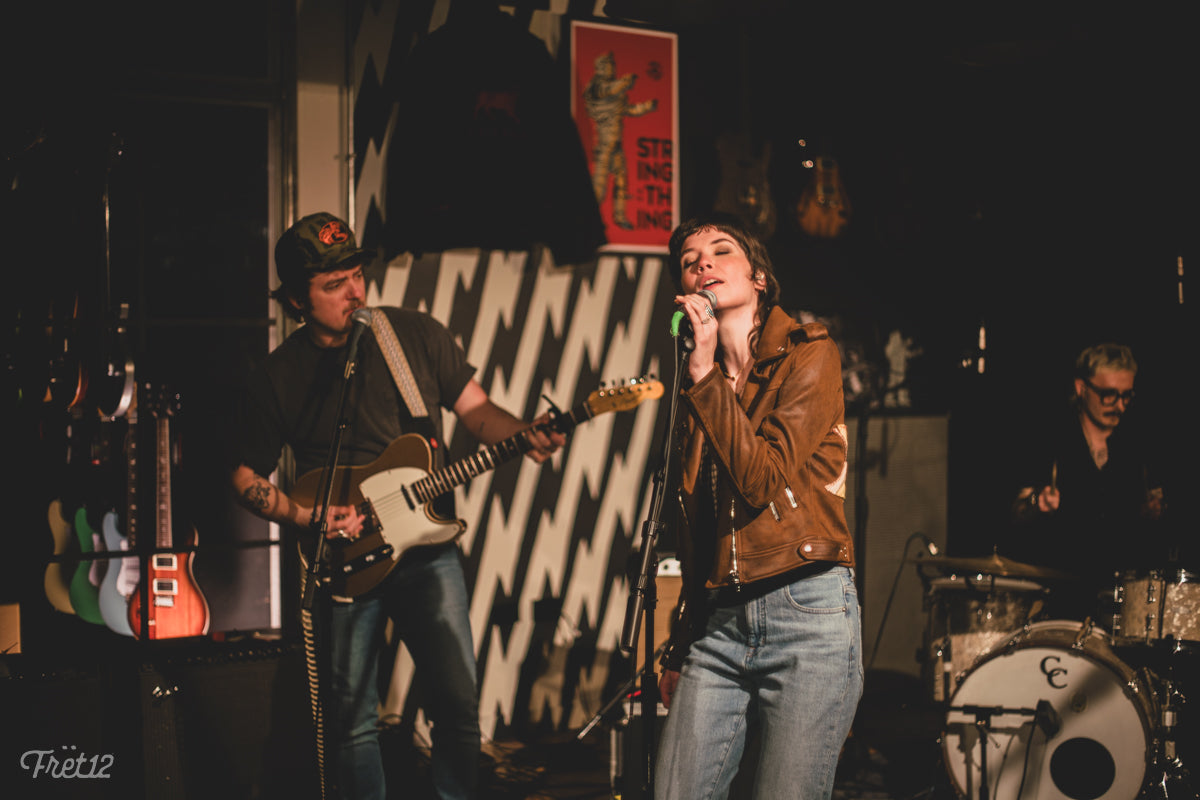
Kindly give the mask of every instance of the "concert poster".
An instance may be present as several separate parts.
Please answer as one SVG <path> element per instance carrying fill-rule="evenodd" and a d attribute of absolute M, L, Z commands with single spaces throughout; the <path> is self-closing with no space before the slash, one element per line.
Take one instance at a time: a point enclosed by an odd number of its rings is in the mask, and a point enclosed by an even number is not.
<path fill-rule="evenodd" d="M 601 209 L 608 244 L 601 249 L 637 252 L 665 252 L 670 235 L 679 217 L 677 36 L 673 33 L 579 21 L 571 22 L 571 110 L 587 155 L 593 190 Z"/>

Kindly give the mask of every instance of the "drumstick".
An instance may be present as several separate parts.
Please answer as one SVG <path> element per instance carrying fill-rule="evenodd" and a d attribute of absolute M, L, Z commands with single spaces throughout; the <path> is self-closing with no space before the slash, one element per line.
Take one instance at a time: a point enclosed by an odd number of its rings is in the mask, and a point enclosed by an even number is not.
<path fill-rule="evenodd" d="M 1057 463 L 1055 460 L 1052 464 L 1051 478 L 1050 487 L 1052 492 L 1057 492 Z"/>

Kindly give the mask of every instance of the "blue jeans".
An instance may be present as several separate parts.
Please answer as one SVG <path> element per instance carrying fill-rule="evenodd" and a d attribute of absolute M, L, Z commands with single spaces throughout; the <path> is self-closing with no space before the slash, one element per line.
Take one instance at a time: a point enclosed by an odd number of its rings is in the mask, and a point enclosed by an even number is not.
<path fill-rule="evenodd" d="M 393 618 L 395 635 L 403 639 L 413 658 L 417 683 L 423 687 L 422 706 L 432 723 L 432 779 L 440 798 L 455 799 L 474 797 L 478 781 L 480 740 L 475 659 L 469 621 L 469 603 L 459 552 L 454 544 L 407 554 L 382 587 L 352 603 L 332 603 L 329 637 L 332 679 L 324 696 L 341 794 L 345 800 L 385 800 L 386 793 L 378 730 L 380 696 L 379 657 L 393 652 L 383 644 L 386 618 Z"/>
<path fill-rule="evenodd" d="M 840 752 L 849 732 L 862 691 L 861 626 L 857 595 L 850 568 L 836 567 L 825 572 L 801 578 L 740 605 L 711 608 L 704 635 L 690 645 L 662 732 L 654 778 L 655 796 L 661 800 L 707 800 L 727 797 L 745 747 L 749 727 L 757 727 L 761 744 L 760 759 L 753 782 L 755 798 L 830 798 Z"/>

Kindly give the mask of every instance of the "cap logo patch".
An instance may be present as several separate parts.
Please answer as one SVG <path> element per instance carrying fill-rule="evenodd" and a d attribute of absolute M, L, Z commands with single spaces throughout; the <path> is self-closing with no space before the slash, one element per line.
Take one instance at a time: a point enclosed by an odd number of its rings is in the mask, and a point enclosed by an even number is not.
<path fill-rule="evenodd" d="M 335 220 L 327 223 L 321 228 L 318 234 L 318 239 L 327 246 L 343 243 L 349 239 L 350 235 L 347 229 L 342 225 L 340 221 Z"/>

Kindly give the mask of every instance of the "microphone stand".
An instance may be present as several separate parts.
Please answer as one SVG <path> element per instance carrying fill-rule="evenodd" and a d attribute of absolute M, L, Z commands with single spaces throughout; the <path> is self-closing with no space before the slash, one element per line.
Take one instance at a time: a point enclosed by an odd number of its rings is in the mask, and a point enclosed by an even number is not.
<path fill-rule="evenodd" d="M 332 498 L 333 478 L 340 452 L 343 435 L 348 423 L 344 413 L 351 379 L 355 371 L 357 343 L 364 326 L 356 324 L 351 335 L 351 344 L 346 361 L 330 451 L 323 469 L 318 490 L 314 496 L 320 501 L 314 504 L 310 527 L 316 534 L 316 540 L 305 577 L 301 607 L 305 611 L 311 610 L 322 564 L 324 560 L 327 547 L 328 516 L 327 512 Z"/>
<path fill-rule="evenodd" d="M 977 800 L 989 800 L 990 794 L 989 779 L 987 763 L 988 759 L 987 742 L 993 716 L 1016 715 L 1032 717 L 1048 737 L 1047 726 L 1056 725 L 1057 715 L 1047 701 L 1041 700 L 1037 708 L 990 706 L 973 705 L 949 706 L 948 711 L 959 712 L 974 717 L 974 726 L 978 732 L 980 756 L 980 783 Z M 1052 717 L 1055 721 L 1042 721 L 1045 715 Z M 1026 746 L 1031 746 L 1032 734 L 1029 742 Z"/>
<path fill-rule="evenodd" d="M 695 346 L 693 339 L 688 335 L 677 336 L 678 322 L 672 326 L 672 334 L 677 337 L 676 368 L 667 424 L 659 464 L 654 473 L 650 515 L 642 526 L 641 564 L 638 576 L 629 596 L 620 645 L 621 651 L 627 655 L 635 650 L 641 617 L 645 616 L 644 654 L 645 661 L 641 673 L 642 746 L 643 756 L 639 769 L 642 798 L 653 798 L 653 767 L 657 744 L 655 735 L 659 697 L 656 672 L 653 662 L 655 654 L 654 610 L 657 603 L 656 575 L 658 566 L 655 545 L 662 528 L 661 515 L 665 492 L 664 487 L 673 440 L 684 361 Z M 628 791 L 624 796 L 633 797 Z"/>

